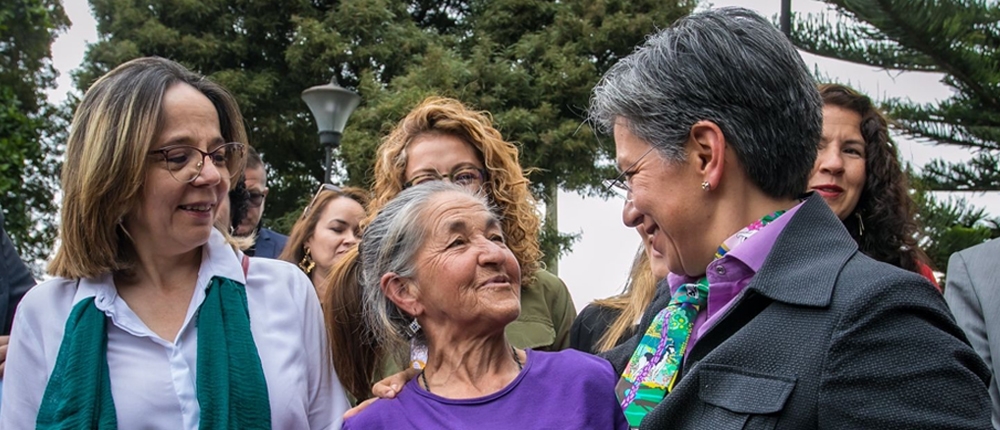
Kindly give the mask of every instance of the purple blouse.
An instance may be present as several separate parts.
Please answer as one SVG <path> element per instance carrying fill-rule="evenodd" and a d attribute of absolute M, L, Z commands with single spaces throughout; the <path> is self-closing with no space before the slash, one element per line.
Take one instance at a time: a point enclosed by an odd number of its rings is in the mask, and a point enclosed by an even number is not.
<path fill-rule="evenodd" d="M 528 351 L 523 370 L 509 385 L 498 392 L 484 397 L 458 400 L 444 398 L 428 392 L 417 385 L 418 377 L 411 380 L 394 400 L 377 400 L 358 415 L 344 421 L 343 429 L 475 429 L 479 430 L 540 429 L 629 429 L 614 393 L 614 387 L 619 377 L 605 359 L 574 350 L 555 352 Z"/>

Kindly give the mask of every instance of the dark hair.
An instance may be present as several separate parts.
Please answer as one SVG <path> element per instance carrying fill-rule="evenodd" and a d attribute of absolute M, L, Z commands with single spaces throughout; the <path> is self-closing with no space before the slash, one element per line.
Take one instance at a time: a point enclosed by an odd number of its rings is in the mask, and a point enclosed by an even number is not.
<path fill-rule="evenodd" d="M 920 229 L 915 217 L 916 205 L 909 193 L 908 179 L 898 160 L 897 150 L 889 135 L 887 119 L 872 102 L 870 98 L 846 86 L 838 84 L 823 84 L 818 86 L 824 105 L 838 106 L 861 115 L 861 131 L 865 144 L 865 182 L 858 202 L 853 211 L 843 221 L 850 234 L 858 243 L 860 251 L 877 260 L 919 273 L 918 261 L 930 266 L 930 260 L 917 244 Z"/>
<path fill-rule="evenodd" d="M 681 160 L 693 125 L 702 120 L 711 121 L 721 129 L 750 180 L 766 194 L 777 199 L 799 197 L 808 184 L 822 130 L 822 106 L 813 80 L 795 47 L 771 23 L 753 12 L 742 8 L 722 8 L 694 14 L 679 20 L 670 27 L 651 36 L 631 54 L 614 65 L 594 88 L 589 117 L 603 132 L 612 133 L 616 122 L 626 126 L 633 134 L 652 145 L 668 160 Z"/>
<path fill-rule="evenodd" d="M 249 209 L 249 204 L 250 196 L 245 183 L 245 176 L 241 175 L 235 182 L 234 188 L 229 191 L 228 195 L 230 207 L 230 227 L 234 228 L 239 225 L 242 220 L 246 215 Z"/>

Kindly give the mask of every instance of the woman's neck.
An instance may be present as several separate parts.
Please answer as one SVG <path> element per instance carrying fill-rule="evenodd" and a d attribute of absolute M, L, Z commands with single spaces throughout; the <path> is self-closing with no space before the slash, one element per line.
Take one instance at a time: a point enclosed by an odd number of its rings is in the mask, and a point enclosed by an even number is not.
<path fill-rule="evenodd" d="M 428 360 L 419 383 L 421 387 L 443 397 L 455 399 L 482 397 L 500 391 L 512 382 L 519 374 L 526 357 L 523 351 L 514 350 L 501 331 L 498 335 L 450 342 L 440 340 L 428 339 Z"/>
<path fill-rule="evenodd" d="M 174 256 L 160 256 L 137 253 L 137 263 L 130 277 L 116 275 L 114 281 L 119 296 L 150 330 L 166 341 L 173 342 L 184 322 L 197 281 L 201 262 L 201 248 L 192 252 Z"/>
<path fill-rule="evenodd" d="M 326 270 L 322 269 L 317 265 L 314 269 L 309 275 L 311 281 L 316 288 L 319 295 L 321 302 L 325 292 L 324 286 L 324 282 L 329 272 Z"/>

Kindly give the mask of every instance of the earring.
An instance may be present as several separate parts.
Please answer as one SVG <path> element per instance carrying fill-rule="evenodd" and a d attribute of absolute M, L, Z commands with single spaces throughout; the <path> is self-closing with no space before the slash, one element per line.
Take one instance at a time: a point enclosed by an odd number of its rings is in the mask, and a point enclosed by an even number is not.
<path fill-rule="evenodd" d="M 859 237 L 863 236 L 864 230 L 863 220 L 861 215 L 859 212 L 855 212 L 855 214 L 854 214 L 857 219 L 859 229 L 859 233 L 858 235 Z"/>
<path fill-rule="evenodd" d="M 703 181 L 701 184 L 701 188 L 705 191 L 709 191 L 710 189 L 710 185 L 708 181 Z"/>
<path fill-rule="evenodd" d="M 419 331 L 421 330 L 421 326 L 417 320 L 418 319 L 414 318 L 411 323 L 408 324 L 406 328 L 407 329 L 409 333 L 411 338 L 416 336 Z"/>
<path fill-rule="evenodd" d="M 304 271 L 308 276 L 315 267 L 315 261 L 311 257 L 311 251 L 309 248 L 305 248 L 305 252 L 302 260 L 298 263 L 298 267 Z"/>

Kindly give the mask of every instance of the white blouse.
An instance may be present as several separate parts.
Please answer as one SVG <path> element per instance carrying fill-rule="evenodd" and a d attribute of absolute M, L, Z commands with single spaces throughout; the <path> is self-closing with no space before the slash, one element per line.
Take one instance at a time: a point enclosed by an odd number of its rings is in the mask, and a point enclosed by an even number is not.
<path fill-rule="evenodd" d="M 12 331 L 3 386 L 0 429 L 33 429 L 48 379 L 55 365 L 67 318 L 74 305 L 85 298 L 95 296 L 95 305 L 109 317 L 107 357 L 118 425 L 122 429 L 198 429 L 200 412 L 196 389 L 197 339 L 197 310 L 205 298 L 205 289 L 213 275 L 245 282 L 252 334 L 260 356 L 269 396 L 273 429 L 339 429 L 342 415 L 348 407 L 348 400 L 330 364 L 327 339 L 322 313 L 313 285 L 301 271 L 287 262 L 261 258 L 250 258 L 248 274 L 244 276 L 240 254 L 233 251 L 219 232 L 214 230 L 204 250 L 195 290 L 184 321 L 175 342 L 165 341 L 151 331 L 118 295 L 111 274 L 94 279 L 53 279 L 36 286 L 25 295 L 17 311 Z"/>

